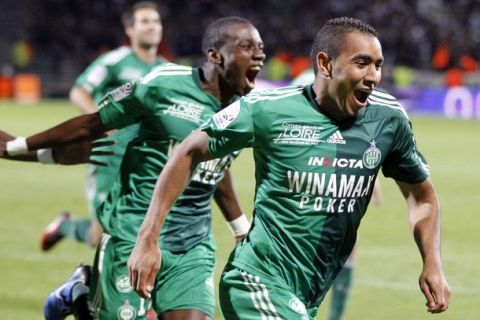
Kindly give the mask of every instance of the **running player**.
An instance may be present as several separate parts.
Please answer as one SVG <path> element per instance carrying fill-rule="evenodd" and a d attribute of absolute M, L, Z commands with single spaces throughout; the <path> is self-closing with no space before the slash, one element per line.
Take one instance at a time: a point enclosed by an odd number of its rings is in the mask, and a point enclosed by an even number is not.
<path fill-rule="evenodd" d="M 398 107 L 390 95 L 372 92 L 381 79 L 383 56 L 377 32 L 370 26 L 357 19 L 338 18 L 327 21 L 317 34 L 311 53 L 315 74 L 314 85 L 304 87 L 294 86 L 251 94 L 235 102 L 215 115 L 199 130 L 195 131 L 179 145 L 159 177 L 148 212 L 140 229 L 136 245 L 129 260 L 130 282 L 141 296 L 148 297 L 155 278 L 155 267 L 159 266 L 158 255 L 153 249 L 171 206 L 183 189 L 197 163 L 246 147 L 253 147 L 256 170 L 256 194 L 252 227 L 247 235 L 231 255 L 220 282 L 220 305 L 225 319 L 313 319 L 326 293 L 347 259 L 356 241 L 357 229 L 370 201 L 375 178 L 381 168 L 385 176 L 395 179 L 407 203 L 410 225 L 423 260 L 423 269 L 418 283 L 427 301 L 427 310 L 432 313 L 444 312 L 448 306 L 450 294 L 440 255 L 440 224 L 439 203 L 425 163 L 417 149 L 409 121 L 403 109 Z M 158 262 L 141 263 L 153 255 Z"/>
<path fill-rule="evenodd" d="M 108 92 L 122 85 L 145 75 L 156 66 L 163 64 L 167 61 L 157 55 L 157 48 L 162 38 L 162 27 L 160 13 L 156 3 L 146 1 L 136 3 L 122 15 L 122 22 L 130 42 L 130 46 L 123 46 L 102 55 L 94 61 L 77 79 L 70 92 L 70 101 L 83 113 L 93 113 L 97 111 L 97 105 Z M 42 234 L 40 246 L 43 251 L 48 251 L 62 239 L 66 236 L 89 244 L 95 248 L 98 244 L 103 230 L 96 217 L 96 208 L 104 201 L 118 174 L 121 161 L 127 145 L 137 134 L 138 125 L 133 125 L 116 132 L 112 130 L 112 135 L 109 139 L 117 141 L 114 145 L 108 148 L 102 148 L 115 153 L 108 160 L 108 166 L 101 166 L 89 165 L 88 170 L 86 188 L 86 193 L 91 217 L 83 219 L 72 219 L 70 212 L 63 212 L 46 227 Z"/>

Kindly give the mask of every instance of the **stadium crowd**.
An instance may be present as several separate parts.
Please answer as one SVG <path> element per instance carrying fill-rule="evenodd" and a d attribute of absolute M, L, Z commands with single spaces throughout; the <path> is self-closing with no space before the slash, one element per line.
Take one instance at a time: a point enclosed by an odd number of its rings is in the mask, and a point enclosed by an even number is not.
<path fill-rule="evenodd" d="M 309 43 L 319 26 L 332 16 L 353 16 L 375 25 L 381 36 L 386 62 L 389 66 L 402 65 L 425 70 L 446 70 L 453 67 L 460 67 L 468 71 L 476 70 L 475 57 L 480 56 L 480 5 L 478 1 L 470 0 L 449 1 L 443 0 L 368 0 L 363 2 L 330 0 L 320 2 L 311 0 L 280 1 L 276 0 L 257 1 L 249 0 L 220 2 L 211 0 L 188 1 L 184 0 L 158 1 L 166 27 L 164 40 L 160 48 L 161 53 L 172 60 L 194 64 L 202 57 L 198 48 L 202 30 L 211 21 L 221 16 L 236 15 L 248 18 L 258 26 L 264 36 L 267 57 L 277 57 L 290 64 L 294 57 L 309 51 Z M 9 62 L 17 69 L 52 75 L 71 83 L 77 74 L 100 53 L 115 47 L 126 41 L 121 29 L 119 18 L 120 13 L 134 1 L 130 0 L 71 0 L 53 0 L 41 1 L 19 0 L 2 2 L 0 10 L 4 27 L 11 20 L 15 21 L 16 28 L 3 28 L 1 41 L 8 44 L 0 49 L 0 61 Z M 287 80 L 297 74 L 284 73 L 279 77 Z"/>

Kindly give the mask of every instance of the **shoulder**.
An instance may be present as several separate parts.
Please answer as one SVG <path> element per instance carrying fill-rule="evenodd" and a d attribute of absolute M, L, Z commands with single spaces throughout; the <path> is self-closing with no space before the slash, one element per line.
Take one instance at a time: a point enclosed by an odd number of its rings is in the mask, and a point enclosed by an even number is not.
<path fill-rule="evenodd" d="M 106 66 L 111 66 L 116 64 L 120 62 L 127 57 L 132 54 L 132 49 L 127 46 L 123 46 L 108 52 L 100 56 L 97 60 L 99 62 L 105 65 Z"/>
<path fill-rule="evenodd" d="M 273 104 L 277 105 L 282 100 L 291 99 L 295 99 L 299 97 L 299 96 L 303 97 L 303 87 L 299 86 L 287 86 L 273 89 L 259 90 L 254 90 L 249 94 L 242 98 L 243 101 L 250 104 L 256 103 L 267 104 Z"/>
<path fill-rule="evenodd" d="M 392 95 L 382 90 L 374 89 L 368 98 L 367 103 L 367 111 L 371 114 L 378 116 L 389 117 L 397 117 L 402 118 L 408 120 L 408 115 L 405 109 L 399 101 Z"/>
<path fill-rule="evenodd" d="M 163 78 L 169 78 L 173 77 L 178 79 L 179 77 L 183 77 L 187 76 L 190 80 L 193 73 L 193 67 L 183 66 L 171 63 L 167 63 L 156 67 L 140 80 L 140 83 L 146 85 L 157 81 Z"/>

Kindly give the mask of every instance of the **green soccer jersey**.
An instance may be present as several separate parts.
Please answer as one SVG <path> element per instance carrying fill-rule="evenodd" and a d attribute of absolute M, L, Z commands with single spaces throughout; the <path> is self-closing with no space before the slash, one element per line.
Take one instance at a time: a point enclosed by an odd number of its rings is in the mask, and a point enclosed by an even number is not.
<path fill-rule="evenodd" d="M 99 103 L 102 97 L 112 90 L 122 85 L 145 75 L 157 66 L 167 62 L 159 56 L 154 63 L 150 64 L 143 61 L 138 58 L 130 47 L 123 46 L 102 55 L 92 62 L 89 66 L 76 80 L 75 85 L 82 88 L 90 94 L 96 103 Z M 119 169 L 127 144 L 131 140 L 137 135 L 138 127 L 136 124 L 117 132 L 107 139 L 115 141 L 115 145 L 98 148 L 98 150 L 107 151 L 113 151 L 114 155 L 109 157 L 108 162 L 108 167 L 90 166 L 90 170 L 95 173 L 95 190 L 91 190 L 95 193 L 91 201 L 91 210 L 95 210 L 104 200 L 111 187 L 115 177 L 118 173 Z M 96 157 L 91 157 L 95 160 L 103 161 L 104 160 Z"/>
<path fill-rule="evenodd" d="M 349 121 L 337 122 L 320 112 L 315 101 L 312 87 L 292 86 L 248 95 L 219 112 L 201 128 L 209 135 L 209 151 L 217 157 L 244 147 L 253 147 L 255 165 L 256 186 L 253 225 L 247 237 L 237 248 L 231 257 L 233 265 L 252 274 L 276 279 L 290 288 L 309 310 L 319 305 L 335 277 L 342 267 L 351 251 L 356 239 L 357 229 L 369 203 L 377 173 L 381 167 L 384 175 L 409 183 L 417 183 L 425 180 L 428 176 L 427 168 L 416 148 L 409 121 L 404 110 L 392 96 L 376 91 L 369 97 L 367 106 L 363 109 L 357 118 Z"/>
<path fill-rule="evenodd" d="M 127 241 L 135 242 L 138 230 L 147 211 L 157 179 L 175 146 L 220 109 L 220 102 L 202 89 L 198 69 L 171 64 L 156 68 L 141 80 L 127 84 L 111 92 L 100 105 L 100 116 L 103 123 L 109 128 L 122 128 L 135 123 L 139 124 L 138 137 L 128 145 L 122 164 L 119 178 L 103 205 L 99 209 L 100 221 L 108 234 Z M 211 227 L 211 200 L 214 192 L 236 154 L 229 153 L 222 158 L 201 163 L 195 171 L 187 188 L 177 201 L 167 217 L 160 236 L 160 247 L 175 252 L 186 251 L 210 235 Z"/>

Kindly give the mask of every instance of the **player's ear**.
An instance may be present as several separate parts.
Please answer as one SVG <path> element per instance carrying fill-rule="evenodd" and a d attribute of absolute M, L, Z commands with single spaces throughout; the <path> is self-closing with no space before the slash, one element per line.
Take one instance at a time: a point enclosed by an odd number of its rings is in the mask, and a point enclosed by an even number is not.
<path fill-rule="evenodd" d="M 207 52 L 208 59 L 211 63 L 216 64 L 218 65 L 222 63 L 222 56 L 219 50 L 215 48 L 209 48 Z"/>
<path fill-rule="evenodd" d="M 328 54 L 324 52 L 319 52 L 316 57 L 316 59 L 318 74 L 324 78 L 331 78 L 332 76 L 332 66 L 331 62 L 332 60 Z"/>
<path fill-rule="evenodd" d="M 125 31 L 125 33 L 128 37 L 130 39 L 132 38 L 133 32 L 133 28 L 131 27 L 126 27 L 124 31 Z"/>

